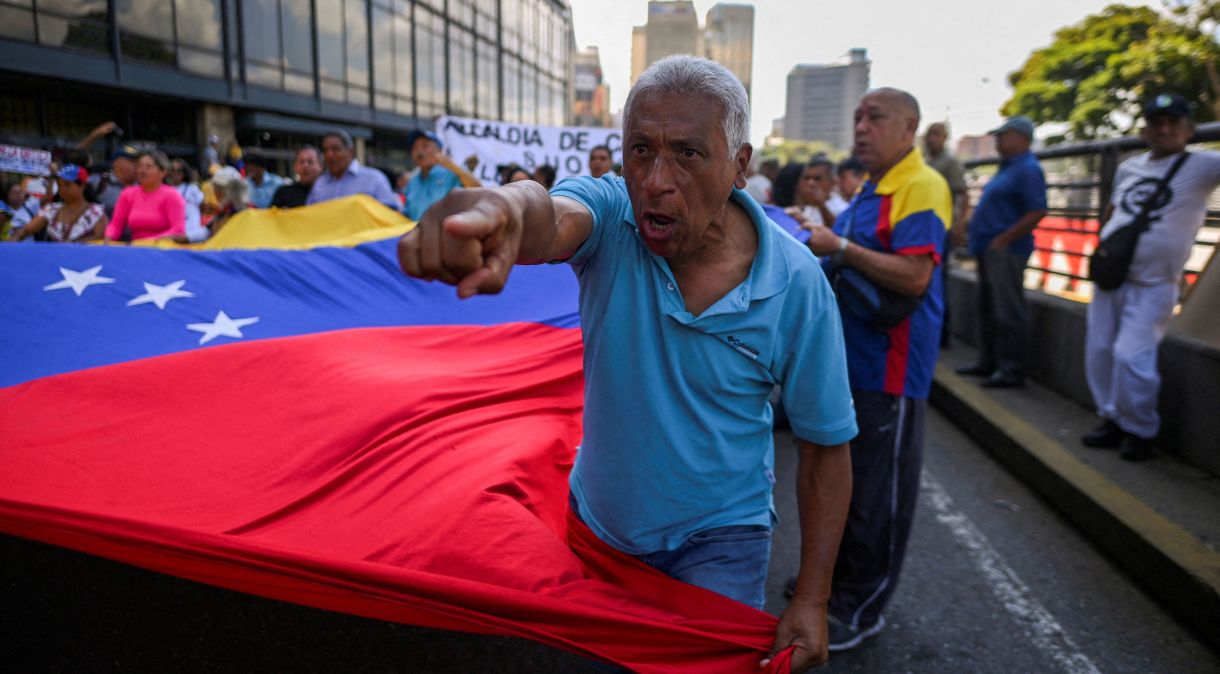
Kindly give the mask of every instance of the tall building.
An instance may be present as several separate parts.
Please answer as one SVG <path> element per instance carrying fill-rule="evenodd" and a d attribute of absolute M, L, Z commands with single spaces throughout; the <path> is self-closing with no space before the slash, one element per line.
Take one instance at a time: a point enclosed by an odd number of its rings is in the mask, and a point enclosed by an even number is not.
<path fill-rule="evenodd" d="M 704 43 L 706 57 L 723 65 L 736 75 L 745 87 L 748 96 L 751 92 L 753 43 L 754 27 L 754 7 L 750 5 L 728 4 L 717 4 L 708 11 L 705 24 Z"/>
<path fill-rule="evenodd" d="M 609 95 L 608 86 L 604 83 L 598 47 L 593 46 L 575 53 L 575 77 L 573 83 L 574 96 L 572 112 L 572 124 L 579 126 L 590 126 L 603 127 L 610 126 Z"/>
<path fill-rule="evenodd" d="M 849 150 L 852 145 L 854 108 L 869 86 L 870 62 L 864 49 L 852 49 L 844 61 L 825 65 L 802 64 L 793 68 L 787 79 L 787 96 L 783 135 L 787 139 L 816 140 L 825 142 L 840 150 Z"/>
<path fill-rule="evenodd" d="M 634 85 L 639 76 L 646 68 L 648 64 L 646 50 L 646 40 L 647 26 L 633 26 L 632 33 L 631 71 L 630 84 Z"/>
<path fill-rule="evenodd" d="M 674 54 L 689 54 L 706 57 L 723 65 L 736 75 L 750 94 L 752 74 L 754 11 L 752 5 L 718 4 L 709 9 L 704 29 L 700 30 L 692 1 L 649 1 L 649 11 L 647 25 L 633 27 L 631 84 L 633 85 L 646 68 L 657 60 Z"/>
<path fill-rule="evenodd" d="M 571 15 L 567 0 L 62 0 L 0 3 L 0 91 L 1 143 L 48 147 L 72 145 L 102 121 L 113 120 L 125 131 L 125 140 L 151 141 L 172 154 L 193 158 L 210 133 L 282 160 L 301 142 L 315 142 L 324 130 L 336 127 L 349 130 L 369 163 L 406 163 L 405 132 L 433 125 L 434 116 L 445 113 L 524 123 L 563 124 L 570 122 L 574 51 Z"/>

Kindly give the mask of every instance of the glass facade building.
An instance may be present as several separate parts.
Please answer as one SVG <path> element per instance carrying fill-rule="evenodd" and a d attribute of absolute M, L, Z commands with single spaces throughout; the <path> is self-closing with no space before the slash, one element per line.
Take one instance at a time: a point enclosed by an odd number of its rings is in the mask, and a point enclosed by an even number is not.
<path fill-rule="evenodd" d="M 415 128 L 431 128 L 436 115 L 451 114 L 517 122 L 561 125 L 569 122 L 574 51 L 570 11 L 565 0 L 0 0 L 0 86 L 7 92 L 0 102 L 0 141 L 42 146 L 71 144 L 103 120 L 113 120 L 125 129 L 127 139 L 155 142 L 178 154 L 197 152 L 209 133 L 267 150 L 266 154 L 283 159 L 292 145 L 315 138 L 328 126 L 348 129 L 374 161 L 405 159 L 405 132 Z"/>

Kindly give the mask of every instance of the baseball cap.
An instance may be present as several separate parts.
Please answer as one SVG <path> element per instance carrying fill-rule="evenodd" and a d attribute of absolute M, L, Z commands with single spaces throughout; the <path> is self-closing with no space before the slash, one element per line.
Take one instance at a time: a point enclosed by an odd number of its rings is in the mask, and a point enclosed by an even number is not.
<path fill-rule="evenodd" d="M 1034 132 L 1034 123 L 1027 116 L 1018 115 L 1007 119 L 1002 125 L 990 131 L 989 134 L 996 135 L 1008 131 L 1015 131 L 1023 135 L 1027 138 L 1032 139 Z"/>
<path fill-rule="evenodd" d="M 56 177 L 73 183 L 84 184 L 88 179 L 88 173 L 86 169 L 80 166 L 73 164 L 67 164 L 56 173 Z"/>
<path fill-rule="evenodd" d="M 272 165 L 267 157 L 253 152 L 247 152 L 244 156 L 244 160 L 247 165 L 254 165 L 266 168 Z"/>
<path fill-rule="evenodd" d="M 414 130 L 408 134 L 407 139 L 408 149 L 412 148 L 417 140 L 422 137 L 430 140 L 437 144 L 440 148 L 444 149 L 444 144 L 436 134 L 430 131 L 424 130 Z"/>
<path fill-rule="evenodd" d="M 1148 99 L 1143 105 L 1143 116 L 1148 117 L 1159 115 L 1170 115 L 1177 118 L 1190 116 L 1189 104 L 1183 96 L 1176 94 L 1159 94 Z"/>
<path fill-rule="evenodd" d="M 111 157 L 111 161 L 121 158 L 136 160 L 142 153 L 135 145 L 125 144 L 118 148 L 115 153 Z"/>

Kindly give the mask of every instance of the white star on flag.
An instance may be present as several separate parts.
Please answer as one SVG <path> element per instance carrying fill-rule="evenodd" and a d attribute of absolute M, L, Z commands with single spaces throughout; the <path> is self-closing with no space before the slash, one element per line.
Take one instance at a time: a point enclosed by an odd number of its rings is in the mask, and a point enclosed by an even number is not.
<path fill-rule="evenodd" d="M 148 303 L 154 303 L 158 309 L 163 310 L 168 302 L 173 299 L 179 298 L 194 297 L 192 292 L 180 290 L 185 283 L 184 279 L 162 286 L 144 282 L 145 294 L 138 296 L 127 302 L 127 306 L 131 306 Z"/>
<path fill-rule="evenodd" d="M 49 291 L 68 288 L 72 289 L 79 298 L 87 287 L 97 284 L 108 284 L 116 282 L 113 278 L 102 277 L 98 276 L 103 266 L 99 265 L 79 272 L 60 267 L 59 270 L 63 276 L 63 280 L 44 286 L 44 291 Z"/>
<path fill-rule="evenodd" d="M 187 329 L 203 333 L 198 344 L 204 344 L 219 336 L 223 336 L 235 338 L 242 338 L 241 328 L 259 321 L 258 317 L 235 319 L 228 317 L 224 311 L 219 311 L 212 323 L 195 323 L 186 325 Z"/>

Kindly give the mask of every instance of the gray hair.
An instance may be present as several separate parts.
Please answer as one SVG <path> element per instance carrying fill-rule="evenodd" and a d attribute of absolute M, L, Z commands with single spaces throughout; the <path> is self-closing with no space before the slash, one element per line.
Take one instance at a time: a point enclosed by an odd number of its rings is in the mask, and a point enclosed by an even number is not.
<path fill-rule="evenodd" d="M 747 144 L 750 122 L 750 106 L 744 86 L 727 68 L 713 61 L 689 55 L 675 55 L 656 61 L 642 74 L 629 93 L 623 109 L 624 128 L 628 124 L 635 99 L 639 94 L 654 90 L 664 93 L 703 94 L 720 102 L 723 115 L 723 126 L 730 156 L 735 155 L 741 147 Z"/>
<path fill-rule="evenodd" d="M 326 132 L 321 138 L 322 142 L 331 137 L 338 138 L 345 149 L 353 149 L 354 143 L 352 136 L 345 130 L 336 128 Z"/>

